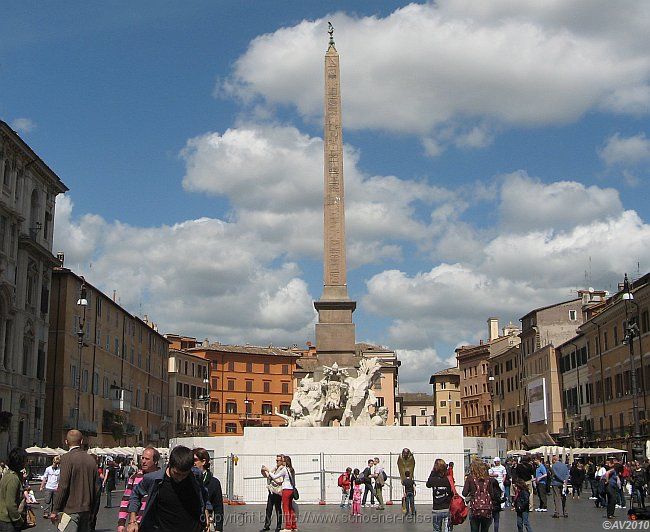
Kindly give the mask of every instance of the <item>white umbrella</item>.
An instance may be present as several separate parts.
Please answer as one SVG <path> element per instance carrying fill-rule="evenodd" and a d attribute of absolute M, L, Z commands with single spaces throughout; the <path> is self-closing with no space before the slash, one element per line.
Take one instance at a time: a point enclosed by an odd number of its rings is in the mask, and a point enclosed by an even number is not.
<path fill-rule="evenodd" d="M 57 454 L 59 455 L 66 454 L 68 451 L 59 447 L 55 448 L 57 449 L 54 449 Z"/>
<path fill-rule="evenodd" d="M 42 449 L 44 454 L 46 454 L 49 456 L 56 456 L 59 454 L 56 450 L 49 447 L 45 447 L 43 448 Z"/>
<path fill-rule="evenodd" d="M 92 454 L 99 456 L 103 456 L 105 454 L 104 449 L 97 447 L 89 449 L 89 453 Z"/>

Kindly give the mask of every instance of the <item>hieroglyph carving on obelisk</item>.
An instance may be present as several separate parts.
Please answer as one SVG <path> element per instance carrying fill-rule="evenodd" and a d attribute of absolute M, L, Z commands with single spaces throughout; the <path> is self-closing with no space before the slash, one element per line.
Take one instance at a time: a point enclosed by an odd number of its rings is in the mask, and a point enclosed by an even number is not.
<path fill-rule="evenodd" d="M 330 24 L 330 42 L 325 58 L 325 116 L 324 139 L 324 182 L 325 186 L 324 209 L 324 288 L 323 299 L 339 299 L 347 297 L 346 274 L 345 217 L 343 165 L 343 153 L 340 84 L 339 56 L 333 42 L 333 29 Z"/>

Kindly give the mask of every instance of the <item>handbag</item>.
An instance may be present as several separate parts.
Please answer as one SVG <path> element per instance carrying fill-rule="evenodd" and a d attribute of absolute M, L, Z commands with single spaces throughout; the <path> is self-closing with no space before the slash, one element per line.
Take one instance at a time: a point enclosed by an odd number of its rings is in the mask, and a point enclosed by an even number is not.
<path fill-rule="evenodd" d="M 26 529 L 35 527 L 37 523 L 35 512 L 33 511 L 31 507 L 28 507 L 23 515 L 24 522 L 23 529 Z"/>
<path fill-rule="evenodd" d="M 295 482 L 290 473 L 289 476 L 289 477 L 293 490 L 292 496 L 293 500 L 299 500 L 299 493 L 295 485 Z"/>

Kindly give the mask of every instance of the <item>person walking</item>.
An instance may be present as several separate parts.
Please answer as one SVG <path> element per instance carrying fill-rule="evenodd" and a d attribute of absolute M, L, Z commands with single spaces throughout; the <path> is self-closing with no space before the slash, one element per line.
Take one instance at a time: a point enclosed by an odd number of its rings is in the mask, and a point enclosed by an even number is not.
<path fill-rule="evenodd" d="M 560 518 L 560 512 L 565 518 L 569 516 L 566 512 L 566 495 L 563 493 L 568 483 L 569 477 L 569 471 L 565 463 L 559 460 L 557 456 L 553 456 L 552 460 L 551 473 L 552 474 L 551 487 L 553 495 L 554 511 L 553 518 Z"/>
<path fill-rule="evenodd" d="M 356 480 L 358 480 L 360 475 L 360 472 L 358 468 L 355 468 L 350 476 L 351 488 L 349 497 L 348 502 L 348 506 L 352 505 L 354 491 L 354 487 L 356 483 Z"/>
<path fill-rule="evenodd" d="M 7 462 L 7 466 L 0 480 L 0 531 L 5 531 L 10 532 L 22 530 L 25 525 L 25 521 L 19 507 L 23 499 L 23 490 L 22 473 L 27 457 L 26 452 L 20 448 L 15 448 L 10 451 Z"/>
<path fill-rule="evenodd" d="M 368 507 L 366 503 L 368 494 L 370 494 L 370 505 L 374 507 L 375 501 L 375 491 L 372 485 L 373 472 L 374 466 L 374 459 L 369 459 L 367 463 L 367 467 L 363 471 L 360 478 L 364 479 L 363 480 L 364 486 L 364 491 L 362 503 L 362 507 Z"/>
<path fill-rule="evenodd" d="M 618 489 L 620 481 L 616 467 L 611 461 L 605 462 L 608 466 L 607 472 L 602 476 L 602 482 L 604 483 L 605 489 L 607 513 L 606 519 L 615 519 L 614 513 L 618 496 Z"/>
<path fill-rule="evenodd" d="M 382 490 L 385 483 L 387 477 L 378 457 L 375 457 L 373 461 L 374 462 L 373 477 L 375 480 L 374 489 L 375 487 L 375 493 L 378 503 L 377 510 L 385 510 Z"/>
<path fill-rule="evenodd" d="M 49 516 L 52 511 L 52 507 L 55 493 L 58 487 L 59 482 L 60 470 L 59 466 L 60 462 L 60 456 L 55 456 L 51 465 L 46 468 L 41 480 L 40 491 L 45 492 L 43 514 L 43 518 L 49 518 Z"/>
<path fill-rule="evenodd" d="M 490 477 L 488 467 L 485 463 L 477 459 L 470 464 L 470 472 L 465 481 L 462 493 L 462 496 L 470 501 L 469 505 L 470 511 L 469 516 L 471 532 L 488 532 L 492 521 L 493 516 L 494 500 L 501 500 L 501 491 L 496 480 Z"/>
<path fill-rule="evenodd" d="M 120 509 L 118 515 L 118 519 L 117 532 L 126 532 L 126 526 L 129 515 L 128 508 L 130 497 L 134 487 L 140 483 L 145 474 L 160 470 L 159 469 L 160 452 L 155 448 L 150 446 L 143 450 L 141 458 L 141 466 L 140 470 L 135 470 L 127 479 L 123 496 L 120 503 Z M 140 522 L 146 505 L 146 498 L 142 503 L 141 507 L 137 513 L 136 521 Z M 134 470 L 130 465 L 128 471 Z"/>
<path fill-rule="evenodd" d="M 276 516 L 276 532 L 280 532 L 282 525 L 282 480 L 273 480 L 262 468 L 262 475 L 266 478 L 268 495 L 267 496 L 267 502 L 265 512 L 265 521 L 261 532 L 270 530 L 274 508 Z M 280 467 L 284 466 L 283 456 L 279 453 L 276 457 L 276 466 L 272 469 L 272 473 L 276 473 Z"/>
<path fill-rule="evenodd" d="M 516 520 L 518 532 L 523 532 L 525 526 L 527 532 L 533 532 L 529 520 L 529 499 L 532 495 L 528 490 L 526 483 L 520 479 L 515 479 L 513 483 L 515 492 L 514 501 L 514 507 L 517 518 Z"/>
<path fill-rule="evenodd" d="M 547 512 L 547 497 L 548 495 L 547 484 L 549 480 L 548 470 L 542 460 L 538 457 L 534 462 L 536 467 L 535 474 L 535 488 L 537 491 L 538 501 L 538 507 L 534 511 L 541 512 Z M 529 490 L 529 498 L 532 499 L 532 494 Z"/>
<path fill-rule="evenodd" d="M 426 483 L 426 487 L 432 489 L 432 519 L 434 532 L 443 532 L 443 525 L 447 531 L 447 525 L 449 521 L 449 509 L 453 494 L 452 489 L 447 473 L 447 465 L 443 459 L 436 459 L 432 470 Z"/>
<path fill-rule="evenodd" d="M 283 455 L 283 464 L 275 473 L 271 473 L 265 465 L 262 470 L 266 470 L 268 475 L 274 480 L 282 480 L 282 503 L 284 526 L 286 527 L 282 530 L 297 530 L 296 516 L 293 507 L 293 494 L 295 487 L 295 472 L 292 466 L 291 459 L 289 455 Z"/>
<path fill-rule="evenodd" d="M 193 469 L 194 457 L 192 450 L 184 446 L 177 446 L 170 453 L 167 468 L 145 474 L 141 481 L 134 487 L 130 497 L 128 509 L 129 517 L 127 532 L 172 532 L 176 531 L 191 532 L 201 532 L 206 526 L 207 492 Z M 147 501 L 140 523 L 137 519 L 145 496 Z"/>
<path fill-rule="evenodd" d="M 404 492 L 405 510 L 406 515 L 416 516 L 416 512 L 414 504 L 414 500 L 416 493 L 415 481 L 411 477 L 411 471 L 404 471 L 405 478 L 402 482 Z"/>
<path fill-rule="evenodd" d="M 588 482 L 591 489 L 591 493 L 590 500 L 598 500 L 598 484 L 596 481 L 596 467 L 593 461 L 590 458 L 585 466 L 585 470 L 586 478 Z"/>
<path fill-rule="evenodd" d="M 53 523 L 56 521 L 58 514 L 62 512 L 59 528 L 60 532 L 88 532 L 90 528 L 91 517 L 97 495 L 97 464 L 94 458 L 82 449 L 83 435 L 79 430 L 73 429 L 66 434 L 65 442 L 70 451 L 61 457 L 60 468 L 59 486 L 54 498 L 54 502 L 50 518 Z"/>
<path fill-rule="evenodd" d="M 104 469 L 104 474 L 103 483 L 102 487 L 106 494 L 106 503 L 105 508 L 112 508 L 112 493 L 116 488 L 116 478 L 117 468 L 112 458 L 109 458 Z"/>
<path fill-rule="evenodd" d="M 640 462 L 636 461 L 635 460 L 631 479 L 632 489 L 632 500 L 636 502 L 641 508 L 645 508 L 645 492 L 647 479 L 646 476 L 646 470 L 642 467 Z"/>
<path fill-rule="evenodd" d="M 583 463 L 577 460 L 573 465 L 570 471 L 570 478 L 572 489 L 572 499 L 580 499 L 580 497 L 585 479 L 585 469 Z"/>
<path fill-rule="evenodd" d="M 348 506 L 349 499 L 351 486 L 351 479 L 352 469 L 349 467 L 340 475 L 338 479 L 338 485 L 342 491 L 342 496 L 340 506 L 340 508 L 344 508 Z"/>
<path fill-rule="evenodd" d="M 200 478 L 204 487 L 207 492 L 207 506 L 210 529 L 219 532 L 223 532 L 224 516 L 224 505 L 221 485 L 219 480 L 211 473 L 210 468 L 211 459 L 208 451 L 204 448 L 194 448 L 194 466 L 200 471 Z"/>

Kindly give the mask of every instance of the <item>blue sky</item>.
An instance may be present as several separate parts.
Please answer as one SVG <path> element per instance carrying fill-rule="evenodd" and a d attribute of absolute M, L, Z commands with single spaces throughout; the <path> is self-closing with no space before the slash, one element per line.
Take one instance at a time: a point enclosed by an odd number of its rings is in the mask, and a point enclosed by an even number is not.
<path fill-rule="evenodd" d="M 327 44 L 326 22 L 332 19 L 341 56 L 350 293 L 359 303 L 355 318 L 358 339 L 394 347 L 402 359 L 401 380 L 404 389 L 427 389 L 425 375 L 446 365 L 456 345 L 484 338 L 489 315 L 512 322 L 533 308 L 568 298 L 586 284 L 612 290 L 625 272 L 649 271 L 648 189 L 650 84 L 650 9 L 646 2 L 629 0 L 624 10 L 608 2 L 532 2 L 446 0 L 433 4 L 389 2 L 267 2 L 113 2 L 108 5 L 11 3 L 0 23 L 0 113 L 61 177 L 71 191 L 57 202 L 55 248 L 65 250 L 68 265 L 108 292 L 116 289 L 124 307 L 157 320 L 162 330 L 227 342 L 285 345 L 313 340 L 313 300 L 321 293 L 322 103 L 322 63 Z"/>

